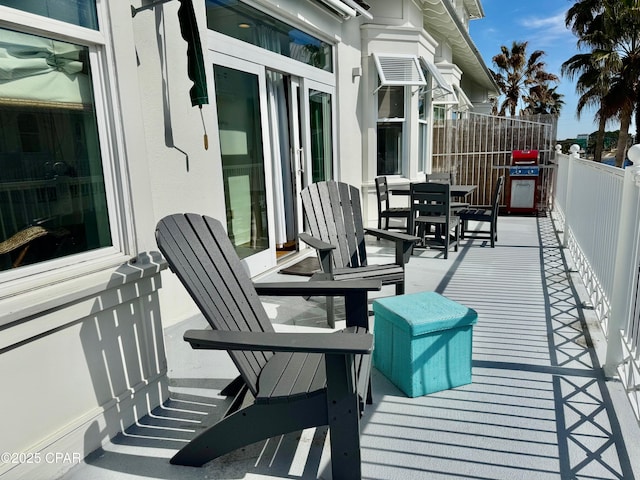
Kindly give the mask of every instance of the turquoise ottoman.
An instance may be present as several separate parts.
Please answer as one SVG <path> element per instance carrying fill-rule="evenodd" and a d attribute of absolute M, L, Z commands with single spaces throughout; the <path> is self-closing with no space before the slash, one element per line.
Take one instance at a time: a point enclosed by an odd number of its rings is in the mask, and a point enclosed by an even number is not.
<path fill-rule="evenodd" d="M 379 299 L 373 302 L 373 309 L 375 317 L 374 330 L 374 349 L 373 356 L 374 366 L 406 394 L 411 398 L 471 383 L 472 333 L 473 326 L 477 321 L 477 313 L 472 309 L 468 308 L 434 292 L 423 292 Z"/>

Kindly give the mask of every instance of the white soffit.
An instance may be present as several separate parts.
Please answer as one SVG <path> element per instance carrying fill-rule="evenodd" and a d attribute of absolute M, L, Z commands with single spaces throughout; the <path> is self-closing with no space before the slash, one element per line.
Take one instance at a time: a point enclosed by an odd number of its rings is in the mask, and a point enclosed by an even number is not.
<path fill-rule="evenodd" d="M 435 88 L 443 91 L 443 95 L 449 94 L 456 95 L 452 87 L 446 80 L 442 74 L 438 69 L 436 65 L 431 62 L 423 57 L 420 57 L 420 63 L 423 69 L 429 72 L 433 78 L 436 84 Z"/>
<path fill-rule="evenodd" d="M 418 58 L 414 55 L 386 54 L 381 54 L 373 53 L 374 60 L 378 73 L 381 84 L 380 86 L 414 85 L 419 86 L 426 86 L 427 83 L 419 64 Z"/>

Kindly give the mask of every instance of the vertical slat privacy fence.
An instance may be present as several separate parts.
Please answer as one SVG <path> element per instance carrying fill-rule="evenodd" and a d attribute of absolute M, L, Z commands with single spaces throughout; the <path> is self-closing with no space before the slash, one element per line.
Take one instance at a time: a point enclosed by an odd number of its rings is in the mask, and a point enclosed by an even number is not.
<path fill-rule="evenodd" d="M 543 212 L 547 209 L 552 183 L 554 165 L 550 162 L 554 155 L 557 121 L 554 116 L 504 117 L 470 113 L 463 118 L 435 122 L 433 132 L 432 172 L 454 172 L 459 184 L 476 184 L 478 188 L 469 199 L 472 204 L 489 205 L 491 201 L 491 194 L 499 176 L 507 174 L 513 150 L 537 149 L 540 153 L 541 174 L 538 210 Z"/>
<path fill-rule="evenodd" d="M 556 186 L 554 190 L 554 213 L 564 235 L 564 241 L 588 293 L 601 327 L 607 338 L 605 373 L 610 376 L 618 374 L 624 385 L 636 415 L 640 420 L 640 291 L 639 287 L 640 271 L 640 167 L 634 166 L 625 170 L 574 157 L 558 154 L 556 158 L 557 166 Z"/>

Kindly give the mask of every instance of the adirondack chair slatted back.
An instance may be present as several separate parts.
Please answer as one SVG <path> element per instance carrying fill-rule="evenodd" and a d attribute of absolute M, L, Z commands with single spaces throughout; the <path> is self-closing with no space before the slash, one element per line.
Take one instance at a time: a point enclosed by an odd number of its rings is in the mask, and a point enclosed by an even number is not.
<path fill-rule="evenodd" d="M 345 183 L 333 181 L 326 181 L 312 184 L 302 191 L 301 196 L 307 224 L 311 235 L 337 247 L 333 252 L 334 268 L 367 266 L 363 223 L 360 197 L 358 189 Z"/>
<path fill-rule="evenodd" d="M 254 288 L 251 280 L 245 271 L 221 223 L 215 219 L 195 214 L 175 214 L 164 218 L 158 224 L 156 230 L 156 238 L 158 246 L 173 271 L 178 277 L 200 309 L 212 328 L 219 330 L 272 332 L 273 328 Z M 251 352 L 235 351 L 229 353 L 252 393 L 256 395 L 258 375 L 273 353 L 269 352 Z"/>

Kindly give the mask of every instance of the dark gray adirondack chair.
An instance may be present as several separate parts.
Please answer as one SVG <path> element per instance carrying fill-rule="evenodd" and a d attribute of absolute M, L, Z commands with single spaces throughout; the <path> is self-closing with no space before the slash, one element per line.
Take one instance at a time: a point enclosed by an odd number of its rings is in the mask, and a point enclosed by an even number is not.
<path fill-rule="evenodd" d="M 380 282 L 334 282 L 253 284 L 245 272 L 221 223 L 214 219 L 194 214 L 176 214 L 164 218 L 157 224 L 156 235 L 157 242 L 171 269 L 179 278 L 214 330 L 188 330 L 184 336 L 194 349 L 227 350 L 239 371 L 244 384 L 223 419 L 197 436 L 171 459 L 172 464 L 200 466 L 213 459 L 241 447 L 267 438 L 316 426 L 329 425 L 333 478 L 360 478 L 359 420 L 366 400 L 370 403 L 369 380 L 372 337 L 367 331 L 367 291 L 380 289 Z M 258 297 L 259 293 L 267 295 L 340 295 L 345 297 L 349 328 L 337 333 L 275 333 Z"/>
<path fill-rule="evenodd" d="M 301 233 L 298 238 L 317 250 L 322 273 L 315 274 L 310 280 L 332 279 L 336 280 L 357 279 L 379 279 L 383 285 L 395 285 L 396 295 L 404 294 L 405 264 L 409 261 L 414 243 L 419 240 L 417 237 L 381 229 L 363 228 L 363 222 L 359 190 L 355 187 L 342 182 L 327 181 L 311 184 L 301 192 L 303 207 L 309 233 Z M 365 233 L 380 238 L 393 241 L 395 245 L 395 262 L 388 264 L 368 264 L 365 243 Z M 327 319 L 331 328 L 335 326 L 332 298 L 327 297 Z"/>
<path fill-rule="evenodd" d="M 497 221 L 499 210 L 499 202 L 504 183 L 504 176 L 500 176 L 496 183 L 492 197 L 492 204 L 489 206 L 471 206 L 458 212 L 461 222 L 461 238 L 479 238 L 489 239 L 491 247 L 494 248 L 497 240 Z M 474 231 L 469 235 L 467 225 L 468 221 L 484 222 L 489 223 L 489 230 L 478 230 Z"/>

